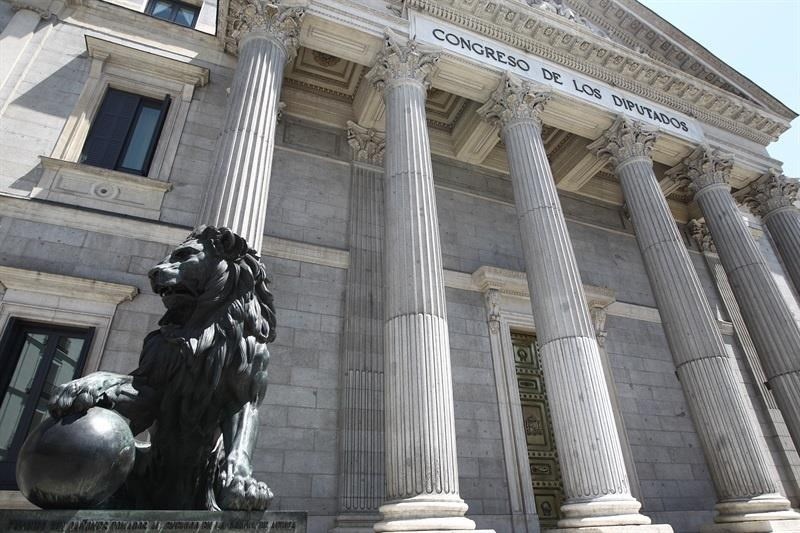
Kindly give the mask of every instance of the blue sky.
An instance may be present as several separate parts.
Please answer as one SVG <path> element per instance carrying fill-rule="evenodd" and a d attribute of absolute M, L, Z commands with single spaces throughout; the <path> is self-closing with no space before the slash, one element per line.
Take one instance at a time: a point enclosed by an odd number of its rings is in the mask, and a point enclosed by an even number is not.
<path fill-rule="evenodd" d="M 796 112 L 800 114 L 800 0 L 638 0 L 643 4 L 669 22 Z M 769 145 L 768 150 L 771 156 L 784 162 L 783 169 L 787 176 L 800 177 L 800 118 L 793 121 L 792 128 L 783 134 L 778 142 Z"/>

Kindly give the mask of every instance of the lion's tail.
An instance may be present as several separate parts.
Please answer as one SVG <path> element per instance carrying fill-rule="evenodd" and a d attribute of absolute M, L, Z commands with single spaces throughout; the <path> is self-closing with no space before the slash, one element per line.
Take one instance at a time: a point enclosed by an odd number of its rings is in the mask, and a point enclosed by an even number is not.
<path fill-rule="evenodd" d="M 216 489 L 218 482 L 220 470 L 225 457 L 224 444 L 223 437 L 220 435 L 215 446 L 209 456 L 206 467 L 204 483 L 203 502 L 201 502 L 201 507 L 210 511 L 220 511 L 221 509 L 216 500 Z"/>

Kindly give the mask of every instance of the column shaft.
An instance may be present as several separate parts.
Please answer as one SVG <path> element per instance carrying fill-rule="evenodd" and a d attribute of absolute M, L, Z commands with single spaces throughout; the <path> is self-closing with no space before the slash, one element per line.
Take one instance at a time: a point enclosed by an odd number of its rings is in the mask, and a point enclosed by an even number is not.
<path fill-rule="evenodd" d="M 695 198 L 703 213 L 735 296 L 763 367 L 769 384 L 795 443 L 800 443 L 800 363 L 800 326 L 794 318 L 775 282 L 763 256 L 745 223 L 725 183 L 716 183 L 704 187 L 696 194 Z"/>
<path fill-rule="evenodd" d="M 222 133 L 218 141 L 210 183 L 198 223 L 228 227 L 243 236 L 252 248 L 260 250 L 265 221 L 274 145 L 274 136 L 279 105 L 279 97 L 286 57 L 285 49 L 271 39 L 258 37 L 248 39 L 240 45 L 239 58 L 230 92 Z"/>
<path fill-rule="evenodd" d="M 383 169 L 375 165 L 381 162 L 382 141 L 378 133 L 350 123 L 349 140 L 355 152 L 351 176 L 349 240 L 350 258 L 345 295 L 345 319 L 343 339 L 340 466 L 339 514 L 336 531 L 342 533 L 372 528 L 384 497 L 384 432 L 383 317 Z"/>
<path fill-rule="evenodd" d="M 556 441 L 558 446 L 566 499 L 562 511 L 561 527 L 596 525 L 649 524 L 649 519 L 638 514 L 640 505 L 631 494 L 597 343 L 574 254 L 541 137 L 539 125 L 533 120 L 523 120 L 504 127 L 503 136 L 506 144 L 526 264 L 531 302 L 548 390 Z"/>
<path fill-rule="evenodd" d="M 722 338 L 698 277 L 657 181 L 649 155 L 635 155 L 617 159 L 616 169 L 636 231 L 638 242 L 662 319 L 662 323 L 700 440 L 705 452 L 711 475 L 719 497 L 717 522 L 778 519 L 787 518 L 780 512 L 789 510 L 789 502 L 778 493 L 777 485 L 767 462 L 764 444 L 756 432 L 756 422 L 748 407 L 733 369 L 734 362 L 727 354 Z"/>
<path fill-rule="evenodd" d="M 380 508 L 384 520 L 375 525 L 375 531 L 415 531 L 474 530 L 474 522 L 464 517 L 467 507 L 459 495 L 451 367 L 438 221 L 425 107 L 427 80 L 439 55 L 425 52 L 414 41 L 401 45 L 393 34 L 387 33 L 385 47 L 368 79 L 383 89 L 386 108 L 385 201 L 385 246 L 384 256 L 386 321 L 385 326 L 385 408 L 386 504 Z"/>
<path fill-rule="evenodd" d="M 776 210 L 764 217 L 764 221 L 782 259 L 786 270 L 795 288 L 796 293 L 800 296 L 800 209 L 791 206 Z M 795 435 L 795 443 L 800 446 L 799 444 Z"/>

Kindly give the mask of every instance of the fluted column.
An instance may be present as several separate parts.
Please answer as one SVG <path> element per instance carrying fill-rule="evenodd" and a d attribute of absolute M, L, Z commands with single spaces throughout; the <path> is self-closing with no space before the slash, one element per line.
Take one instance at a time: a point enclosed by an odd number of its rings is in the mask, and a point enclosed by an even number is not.
<path fill-rule="evenodd" d="M 429 140 L 425 112 L 426 90 L 439 55 L 413 41 L 405 42 L 387 30 L 384 47 L 367 79 L 383 93 L 386 109 L 385 197 L 385 245 L 384 256 L 386 321 L 385 326 L 385 414 L 386 502 L 380 509 L 384 519 L 375 526 L 375 531 L 417 531 L 474 530 L 474 523 L 463 516 L 468 508 L 459 495 L 451 368 L 439 233 Z"/>
<path fill-rule="evenodd" d="M 384 502 L 384 437 L 383 396 L 384 392 L 383 299 L 383 175 L 384 135 L 349 121 L 347 133 L 353 153 L 350 205 L 349 242 L 350 259 L 345 294 L 345 319 L 343 337 L 340 462 L 339 506 L 336 533 L 370 530 L 377 519 L 379 505 Z"/>
<path fill-rule="evenodd" d="M 754 213 L 760 216 L 766 225 L 769 232 L 798 295 L 800 295 L 800 209 L 795 205 L 800 187 L 800 179 L 790 179 L 778 172 L 771 172 L 761 179 L 744 198 L 744 203 L 748 205 Z"/>
<path fill-rule="evenodd" d="M 538 91 L 531 83 L 506 75 L 485 105 L 478 110 L 479 114 L 499 126 L 506 146 L 524 254 L 531 301 L 561 467 L 565 497 L 559 528 L 650 525 L 650 519 L 638 513 L 641 505 L 631 494 L 597 342 L 576 261 L 541 136 L 540 112 L 550 93 Z M 653 526 L 642 530 L 672 530 L 668 526 L 660 527 Z"/>
<path fill-rule="evenodd" d="M 303 8 L 287 7 L 261 0 L 231 0 L 227 23 L 226 49 L 239 57 L 229 94 L 221 136 L 218 140 L 208 187 L 203 205 L 197 223 L 229 227 L 244 237 L 253 249 L 260 250 L 264 228 L 273 155 L 275 130 L 279 107 L 279 99 L 285 63 L 295 56 Z"/>
<path fill-rule="evenodd" d="M 800 325 L 794 318 L 786 301 L 780 293 L 767 264 L 730 193 L 729 176 L 733 163 L 730 157 L 701 146 L 670 173 L 688 182 L 702 211 L 745 322 L 750 333 L 770 387 L 796 445 L 800 446 Z"/>
<path fill-rule="evenodd" d="M 620 117 L 608 131 L 589 147 L 601 156 L 610 156 L 619 178 L 635 228 L 638 242 L 675 364 L 718 496 L 716 525 L 707 528 L 729 531 L 735 521 L 736 531 L 773 531 L 770 520 L 787 525 L 796 515 L 789 510 L 789 502 L 778 491 L 778 485 L 767 463 L 765 444 L 756 431 L 756 420 L 749 409 L 733 368 L 735 363 L 726 351 L 722 338 L 698 277 L 655 176 L 650 154 L 657 135 L 641 123 Z"/>

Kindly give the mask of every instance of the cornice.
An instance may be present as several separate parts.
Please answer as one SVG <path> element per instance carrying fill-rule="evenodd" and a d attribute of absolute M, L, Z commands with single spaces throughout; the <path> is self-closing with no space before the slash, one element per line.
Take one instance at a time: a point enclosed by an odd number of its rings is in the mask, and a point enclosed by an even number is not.
<path fill-rule="evenodd" d="M 0 283 L 8 289 L 25 291 L 78 299 L 116 304 L 132 300 L 138 293 L 138 289 L 132 286 L 42 272 L 39 271 L 0 266 Z"/>
<path fill-rule="evenodd" d="M 734 95 L 641 53 L 594 34 L 590 29 L 581 24 L 552 13 L 510 0 L 406 0 L 406 6 L 492 38 L 628 91 L 693 117 L 703 122 L 766 146 L 790 127 L 787 120 L 770 111 L 760 109 L 741 97 Z"/>

